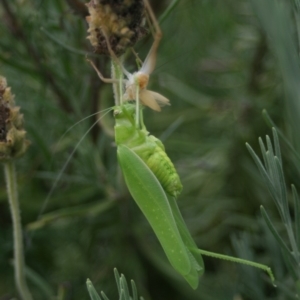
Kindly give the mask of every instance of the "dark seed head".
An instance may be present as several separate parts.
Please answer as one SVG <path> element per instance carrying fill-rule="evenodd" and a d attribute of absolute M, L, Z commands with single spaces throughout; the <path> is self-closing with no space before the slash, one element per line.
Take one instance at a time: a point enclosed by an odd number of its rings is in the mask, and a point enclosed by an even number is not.
<path fill-rule="evenodd" d="M 24 154 L 27 149 L 29 145 L 29 141 L 25 139 L 26 132 L 23 128 L 23 116 L 20 112 L 20 107 L 15 106 L 14 98 L 9 87 L 7 87 L 7 83 L 5 78 L 0 76 L 0 161 L 4 162 L 18 157 Z"/>
<path fill-rule="evenodd" d="M 91 0 L 87 5 L 90 15 L 86 18 L 89 25 L 88 31 L 90 35 L 87 37 L 90 41 L 95 50 L 96 53 L 110 55 L 107 44 L 108 41 L 115 55 L 119 56 L 125 52 L 128 47 L 132 47 L 136 42 L 144 36 L 147 31 L 144 26 L 145 24 L 145 9 L 143 0 Z"/>

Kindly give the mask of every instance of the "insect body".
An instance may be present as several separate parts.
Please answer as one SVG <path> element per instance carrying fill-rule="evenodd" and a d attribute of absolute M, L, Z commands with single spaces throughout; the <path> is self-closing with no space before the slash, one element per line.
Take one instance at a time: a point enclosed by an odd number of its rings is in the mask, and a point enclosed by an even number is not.
<path fill-rule="evenodd" d="M 115 138 L 117 145 L 125 145 L 137 154 L 147 165 L 155 175 L 166 192 L 175 197 L 179 195 L 182 189 L 182 185 L 179 177 L 173 164 L 167 155 L 164 147 L 161 141 L 155 137 L 149 134 L 145 127 L 140 128 L 136 128 L 135 113 L 136 105 L 128 103 L 121 106 L 117 106 L 114 111 L 115 121 L 116 119 L 115 132 Z"/>

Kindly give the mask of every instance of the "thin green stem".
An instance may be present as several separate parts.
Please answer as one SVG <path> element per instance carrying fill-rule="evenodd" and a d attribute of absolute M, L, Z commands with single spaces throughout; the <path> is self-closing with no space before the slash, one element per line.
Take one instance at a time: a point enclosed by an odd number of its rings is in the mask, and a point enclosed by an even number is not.
<path fill-rule="evenodd" d="M 25 278 L 25 269 L 24 256 L 22 234 L 21 219 L 18 200 L 17 187 L 15 168 L 13 162 L 8 162 L 4 165 L 7 188 L 8 198 L 12 217 L 13 227 L 14 251 L 14 258 L 15 278 L 15 282 L 20 295 L 23 300 L 32 300 L 32 297 L 27 286 Z"/>
<path fill-rule="evenodd" d="M 91 298 L 91 300 L 102 300 L 101 298 L 94 287 L 93 284 L 90 279 L 87 279 L 86 283 L 89 294 Z"/>
<path fill-rule="evenodd" d="M 274 285 L 274 283 L 275 279 L 273 274 L 271 268 L 265 265 L 257 263 L 247 260 L 230 256 L 224 255 L 217 253 L 212 252 L 203 250 L 201 249 L 194 249 L 196 250 L 192 250 L 192 252 L 197 252 L 205 256 L 213 257 L 214 258 L 221 259 L 233 262 L 250 266 L 261 269 L 268 273 L 268 274 L 270 278 Z"/>
<path fill-rule="evenodd" d="M 120 95 L 119 99 L 119 103 L 122 107 L 123 103 L 123 76 L 121 75 L 119 79 L 119 95 Z"/>
<path fill-rule="evenodd" d="M 113 90 L 115 101 L 115 105 L 122 105 L 123 85 L 123 75 L 122 66 L 121 66 L 116 62 L 112 59 L 111 62 L 111 76 L 113 79 L 117 79 L 120 81 L 117 83 L 113 83 Z"/>
<path fill-rule="evenodd" d="M 173 0 L 173 2 L 171 3 L 160 17 L 159 19 L 159 23 L 161 23 L 168 17 L 171 12 L 176 6 L 179 2 L 179 0 Z"/>
<path fill-rule="evenodd" d="M 134 84 L 136 84 L 136 127 L 138 130 L 140 126 L 140 122 L 139 118 L 140 116 L 139 109 L 139 84 L 138 80 L 135 81 L 138 81 Z"/>
<path fill-rule="evenodd" d="M 296 158 L 300 161 L 300 157 L 299 153 L 298 153 L 290 142 L 285 137 L 281 130 L 278 128 L 271 118 L 266 110 L 264 109 L 262 113 L 264 119 L 268 126 L 272 128 L 275 128 L 281 138 L 286 144 L 291 151 L 292 151 Z"/>

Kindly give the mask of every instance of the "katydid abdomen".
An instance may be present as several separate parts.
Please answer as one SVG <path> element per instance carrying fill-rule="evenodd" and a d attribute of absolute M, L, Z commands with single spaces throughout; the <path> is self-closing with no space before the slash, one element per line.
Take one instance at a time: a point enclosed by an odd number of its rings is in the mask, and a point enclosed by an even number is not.
<path fill-rule="evenodd" d="M 149 134 L 149 132 L 144 128 L 136 128 L 135 115 L 135 105 L 128 103 L 121 106 L 117 106 L 114 111 L 115 121 L 116 119 L 115 130 L 115 138 L 117 145 L 125 145 L 137 154 L 148 166 L 157 178 L 166 192 L 175 197 L 179 195 L 182 189 L 182 185 L 179 177 L 173 164 L 167 155 L 161 141 L 155 137 Z"/>

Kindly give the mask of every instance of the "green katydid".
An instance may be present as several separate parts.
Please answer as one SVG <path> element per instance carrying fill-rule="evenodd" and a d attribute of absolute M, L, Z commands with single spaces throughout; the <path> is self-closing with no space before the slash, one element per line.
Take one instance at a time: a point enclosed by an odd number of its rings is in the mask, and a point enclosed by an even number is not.
<path fill-rule="evenodd" d="M 151 156 L 155 156 L 154 150 L 158 148 L 150 146 L 154 136 L 149 136 L 143 124 L 141 125 L 141 129 L 135 126 L 135 120 L 140 118 L 135 116 L 135 109 L 132 104 L 126 104 L 115 108 L 116 125 L 115 126 L 118 159 L 129 191 L 149 222 L 161 244 L 171 264 L 185 279 L 190 284 L 192 288 L 196 289 L 198 285 L 198 277 L 204 273 L 204 264 L 201 255 L 205 255 L 245 264 L 263 269 L 267 272 L 272 280 L 275 280 L 270 268 L 266 266 L 245 260 L 202 250 L 198 248 L 190 234 L 188 229 L 181 215 L 174 197 L 167 197 L 166 192 L 172 195 L 164 186 L 165 184 L 156 175 L 156 169 L 152 170 L 153 166 L 148 166 L 146 157 Z M 146 141 L 140 144 L 144 140 L 140 138 L 146 134 Z M 160 165 L 160 158 L 156 163 Z M 129 127 L 131 126 L 130 130 L 125 127 Z M 155 141 L 161 142 L 155 138 Z"/>
<path fill-rule="evenodd" d="M 119 162 L 129 191 L 149 222 L 162 246 L 171 264 L 195 290 L 198 285 L 198 277 L 204 273 L 204 266 L 201 254 L 255 266 L 268 272 L 270 278 L 274 280 L 270 267 L 244 260 L 198 249 L 181 215 L 176 202 L 174 198 L 178 196 L 182 188 L 179 177 L 171 161 L 166 154 L 162 142 L 153 136 L 150 136 L 143 122 L 141 104 L 147 106 L 156 111 L 160 111 L 160 105 L 168 105 L 170 100 L 155 92 L 147 90 L 149 76 L 154 69 L 156 61 L 156 54 L 162 33 L 147 0 L 143 0 L 156 31 L 153 44 L 139 71 L 132 74 L 127 71 L 111 49 L 106 32 L 102 32 L 106 40 L 112 59 L 113 78 L 105 78 L 91 61 L 91 63 L 101 80 L 108 83 L 112 83 L 117 104 L 114 108 L 115 124 L 115 138 L 118 148 L 117 153 Z M 133 100 L 136 104 L 124 103 L 129 100 Z M 122 91 L 125 83 L 125 93 Z M 170 195 L 171 199 L 167 197 L 166 193 Z M 122 78 L 124 73 L 127 79 Z"/>

